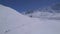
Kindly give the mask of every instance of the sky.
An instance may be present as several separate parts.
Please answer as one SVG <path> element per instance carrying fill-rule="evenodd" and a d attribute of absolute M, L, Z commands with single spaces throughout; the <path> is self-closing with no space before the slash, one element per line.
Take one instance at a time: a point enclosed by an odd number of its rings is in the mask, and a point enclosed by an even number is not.
<path fill-rule="evenodd" d="M 18 11 L 18 12 L 22 12 L 29 9 L 36 9 L 46 7 L 50 6 L 56 3 L 59 3 L 60 1 L 60 0 L 0 0 L 0 4 L 10 7 Z"/>

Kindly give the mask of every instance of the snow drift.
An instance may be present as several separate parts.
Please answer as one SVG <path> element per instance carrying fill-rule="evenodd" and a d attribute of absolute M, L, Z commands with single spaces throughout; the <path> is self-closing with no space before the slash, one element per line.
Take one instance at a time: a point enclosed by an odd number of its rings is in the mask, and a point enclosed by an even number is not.
<path fill-rule="evenodd" d="M 0 34 L 60 34 L 60 20 L 46 20 L 40 19 L 30 18 L 19 13 L 15 10 L 8 7 L 6 7 L 2 5 L 0 5 Z"/>

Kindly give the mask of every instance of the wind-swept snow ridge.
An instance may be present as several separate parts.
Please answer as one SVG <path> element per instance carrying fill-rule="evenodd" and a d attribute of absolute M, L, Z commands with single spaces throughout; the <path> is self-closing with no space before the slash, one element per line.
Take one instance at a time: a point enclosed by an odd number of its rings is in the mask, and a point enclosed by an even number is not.
<path fill-rule="evenodd" d="M 12 9 L 8 7 L 6 7 L 2 5 L 0 5 L 0 34 L 60 34 L 60 21 L 54 20 L 50 20 L 36 19 L 30 18 L 26 16 L 22 15 L 15 10 Z"/>

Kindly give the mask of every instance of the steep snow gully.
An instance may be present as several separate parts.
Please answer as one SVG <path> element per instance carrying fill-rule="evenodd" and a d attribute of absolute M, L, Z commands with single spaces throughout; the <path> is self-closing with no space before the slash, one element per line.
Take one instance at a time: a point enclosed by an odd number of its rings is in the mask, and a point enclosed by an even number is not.
<path fill-rule="evenodd" d="M 60 20 L 47 20 L 41 19 L 31 18 L 26 16 L 19 13 L 15 10 L 5 6 L 1 5 L 0 6 L 0 34 L 60 34 Z"/>

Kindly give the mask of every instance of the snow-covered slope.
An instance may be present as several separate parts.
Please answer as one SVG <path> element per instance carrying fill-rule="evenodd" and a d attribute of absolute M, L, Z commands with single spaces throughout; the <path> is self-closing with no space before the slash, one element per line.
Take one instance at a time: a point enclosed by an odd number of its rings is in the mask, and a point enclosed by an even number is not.
<path fill-rule="evenodd" d="M 24 24 L 29 23 L 30 23 L 30 19 L 32 21 L 30 18 L 22 15 L 16 11 L 8 7 L 6 7 L 2 5 L 0 5 L 0 28 L 1 26 L 0 31 L 1 31 L 0 34 L 4 31 L 3 30 L 5 31 L 10 29 L 16 29 L 14 28 L 24 26 Z M 7 30 L 5 30 L 5 29 L 6 29 Z"/>
<path fill-rule="evenodd" d="M 0 5 L 0 34 L 60 34 L 60 21 L 58 20 L 46 20 L 40 19 L 30 18 L 19 13 L 15 10 L 12 9 L 8 7 L 6 7 L 2 5 Z"/>
<path fill-rule="evenodd" d="M 27 11 L 22 13 L 23 14 L 29 16 L 30 17 L 37 18 L 41 19 L 39 18 L 48 19 L 59 20 L 60 20 L 60 10 L 54 10 L 50 7 L 46 7 L 48 8 L 42 8 L 40 9 Z M 55 6 L 54 8 L 56 9 Z M 57 9 L 58 9 L 58 8 L 57 7 Z"/>

